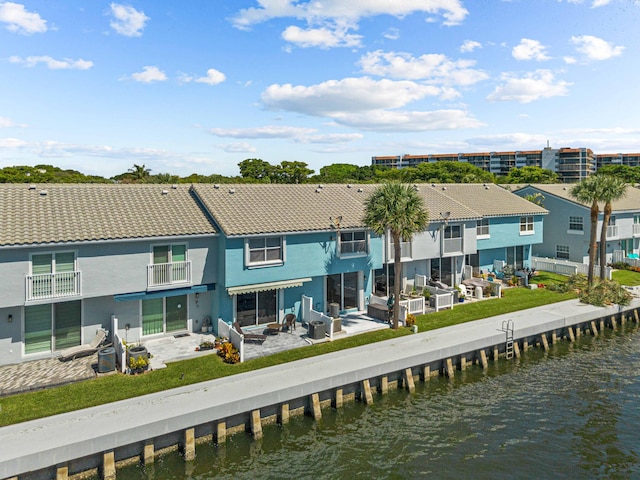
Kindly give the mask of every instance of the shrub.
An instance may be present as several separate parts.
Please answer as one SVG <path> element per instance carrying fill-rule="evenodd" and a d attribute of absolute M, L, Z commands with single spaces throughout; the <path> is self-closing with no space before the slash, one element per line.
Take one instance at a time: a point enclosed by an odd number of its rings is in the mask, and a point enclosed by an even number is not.
<path fill-rule="evenodd" d="M 224 363 L 234 364 L 240 362 L 240 356 L 237 348 L 230 342 L 226 342 L 221 345 L 218 354 L 222 359 Z"/>
<path fill-rule="evenodd" d="M 416 324 L 416 318 L 414 314 L 409 313 L 406 318 L 406 319 L 405 323 L 407 327 L 411 327 Z"/>

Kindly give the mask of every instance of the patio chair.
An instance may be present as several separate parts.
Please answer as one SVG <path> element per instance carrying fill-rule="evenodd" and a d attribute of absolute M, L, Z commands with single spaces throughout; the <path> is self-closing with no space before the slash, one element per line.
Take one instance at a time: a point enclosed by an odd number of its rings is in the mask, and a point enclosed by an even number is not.
<path fill-rule="evenodd" d="M 297 319 L 295 315 L 291 313 L 285 315 L 284 320 L 282 325 L 282 329 L 283 333 L 287 328 L 290 334 L 292 331 L 296 329 L 296 321 Z"/>
<path fill-rule="evenodd" d="M 257 334 L 247 333 L 243 332 L 239 322 L 234 322 L 233 327 L 239 334 L 243 335 L 245 341 L 248 342 L 258 343 L 262 344 L 267 338 L 267 335 L 261 334 Z"/>
<path fill-rule="evenodd" d="M 62 351 L 59 358 L 62 361 L 72 360 L 78 357 L 94 354 L 106 339 L 107 335 L 107 331 L 102 328 L 98 329 L 94 338 L 90 343 L 71 347 Z"/>

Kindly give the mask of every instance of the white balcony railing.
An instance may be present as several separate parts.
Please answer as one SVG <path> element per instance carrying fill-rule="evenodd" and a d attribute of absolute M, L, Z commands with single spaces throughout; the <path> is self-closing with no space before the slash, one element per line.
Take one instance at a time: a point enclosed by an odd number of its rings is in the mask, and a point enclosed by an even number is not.
<path fill-rule="evenodd" d="M 444 254 L 451 253 L 462 253 L 463 238 L 451 238 L 449 239 L 444 239 L 443 252 Z"/>
<path fill-rule="evenodd" d="M 26 279 L 26 302 L 30 301 L 60 298 L 78 296 L 81 294 L 81 276 L 79 271 L 47 274 L 27 275 Z"/>
<path fill-rule="evenodd" d="M 191 261 L 185 261 L 183 262 L 177 262 L 148 265 L 148 287 L 168 286 L 167 285 L 191 283 Z"/>
<path fill-rule="evenodd" d="M 607 237 L 608 239 L 613 238 L 617 238 L 618 236 L 618 226 L 614 225 L 610 225 L 608 226 L 607 227 Z"/>
<path fill-rule="evenodd" d="M 640 224 L 633 224 L 633 236 L 640 236 Z"/>

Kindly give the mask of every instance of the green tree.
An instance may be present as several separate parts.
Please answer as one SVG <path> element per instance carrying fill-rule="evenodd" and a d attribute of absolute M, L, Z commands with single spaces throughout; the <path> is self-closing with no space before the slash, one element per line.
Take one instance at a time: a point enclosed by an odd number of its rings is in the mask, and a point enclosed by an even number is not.
<path fill-rule="evenodd" d="M 378 235 L 389 234 L 394 244 L 394 268 L 395 274 L 394 291 L 395 301 L 393 311 L 393 328 L 397 330 L 400 308 L 399 302 L 402 274 L 401 251 L 401 240 L 410 241 L 414 234 L 425 230 L 428 225 L 429 215 L 423 200 L 412 186 L 396 182 L 388 182 L 378 187 L 365 201 L 365 210 L 364 223 Z"/>
<path fill-rule="evenodd" d="M 526 194 L 524 198 L 528 201 L 529 201 L 539 206 L 543 206 L 545 197 L 542 193 L 538 192 L 536 193 L 527 195 Z"/>
<path fill-rule="evenodd" d="M 595 265 L 597 248 L 597 227 L 599 212 L 599 207 L 598 202 L 600 198 L 600 184 L 597 176 L 590 176 L 575 185 L 569 192 L 570 196 L 579 202 L 590 206 L 590 220 L 591 224 L 590 229 L 589 252 L 588 279 L 588 287 L 593 287 Z"/>
<path fill-rule="evenodd" d="M 145 164 L 141 165 L 134 164 L 133 167 L 128 169 L 128 176 L 132 183 L 144 183 L 149 179 L 150 175 L 151 169 L 146 168 Z"/>
<path fill-rule="evenodd" d="M 276 169 L 277 168 L 265 161 L 260 159 L 245 159 L 238 164 L 242 178 L 256 180 L 263 183 L 268 183 L 272 182 Z"/>
<path fill-rule="evenodd" d="M 626 165 L 606 165 L 599 168 L 597 174 L 600 175 L 609 175 L 617 177 L 630 184 L 640 183 L 640 167 L 637 166 L 633 167 Z"/>
<path fill-rule="evenodd" d="M 523 166 L 525 167 L 512 168 L 504 179 L 505 183 L 513 184 L 518 183 L 532 184 L 539 183 L 544 184 L 557 183 L 559 182 L 559 178 L 558 174 L 550 170 L 535 166 Z"/>
<path fill-rule="evenodd" d="M 296 161 L 283 161 L 275 168 L 274 175 L 277 183 L 298 184 L 305 183 L 309 175 L 314 174 L 313 170 L 309 169 L 307 163 Z"/>
<path fill-rule="evenodd" d="M 605 279 L 606 255 L 606 243 L 608 226 L 612 211 L 612 202 L 622 198 L 626 195 L 627 184 L 621 178 L 609 175 L 601 175 L 599 174 L 595 176 L 599 185 L 599 196 L 598 200 L 604 202 L 603 217 L 603 221 L 601 229 L 600 244 L 600 277 L 601 281 Z"/>
<path fill-rule="evenodd" d="M 346 183 L 357 179 L 357 176 L 359 167 L 355 165 L 338 163 L 325 166 L 320 168 L 319 174 L 313 179 L 326 183 Z"/>
<path fill-rule="evenodd" d="M 482 169 L 465 162 L 449 161 L 441 161 L 432 163 L 420 163 L 413 169 L 414 177 L 406 181 L 415 182 L 454 183 L 480 183 L 489 182 L 493 183 L 495 179 L 494 175 Z"/>

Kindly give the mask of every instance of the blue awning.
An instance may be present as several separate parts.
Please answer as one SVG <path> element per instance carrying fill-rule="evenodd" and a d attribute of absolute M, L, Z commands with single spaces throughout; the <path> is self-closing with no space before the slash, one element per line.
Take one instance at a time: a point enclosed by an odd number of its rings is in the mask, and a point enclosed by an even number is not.
<path fill-rule="evenodd" d="M 120 302 L 134 300 L 141 300 L 159 298 L 176 296 L 188 294 L 202 293 L 211 290 L 215 290 L 215 284 L 207 284 L 203 285 L 200 285 L 182 288 L 162 290 L 147 292 L 148 291 L 114 295 L 115 302 Z"/>

